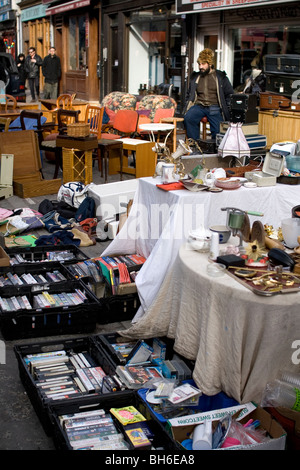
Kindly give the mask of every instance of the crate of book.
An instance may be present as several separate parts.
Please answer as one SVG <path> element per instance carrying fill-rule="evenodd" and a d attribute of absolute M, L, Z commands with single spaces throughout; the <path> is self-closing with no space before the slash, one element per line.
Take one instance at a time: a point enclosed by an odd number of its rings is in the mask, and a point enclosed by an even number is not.
<path fill-rule="evenodd" d="M 165 337 L 161 338 L 153 338 L 142 340 L 131 339 L 129 340 L 125 338 L 116 332 L 100 334 L 94 336 L 94 339 L 103 356 L 108 356 L 113 364 L 115 369 L 119 365 L 125 365 L 130 363 L 134 360 L 135 362 L 140 362 L 138 354 L 143 357 L 147 356 L 147 361 L 151 355 L 152 360 L 162 360 L 170 359 L 173 354 L 173 350 L 174 340 Z"/>
<path fill-rule="evenodd" d="M 65 266 L 59 263 L 58 265 L 50 265 L 28 264 L 16 265 L 9 267 L 0 267 L 0 295 L 7 294 L 15 295 L 16 288 L 27 286 L 39 286 L 43 285 L 46 290 L 49 285 L 58 283 L 67 285 L 69 281 L 75 279 L 70 272 L 66 270 Z"/>
<path fill-rule="evenodd" d="M 137 293 L 133 294 L 117 295 L 108 295 L 104 293 L 103 297 L 99 298 L 99 304 L 100 306 L 97 321 L 100 324 L 106 324 L 116 322 L 120 322 L 130 320 L 132 319 L 140 306 L 140 300 Z"/>
<path fill-rule="evenodd" d="M 10 264 L 13 265 L 19 264 L 40 263 L 50 263 L 48 262 L 64 263 L 65 264 L 80 260 L 85 260 L 89 258 L 76 246 L 74 245 L 49 245 L 45 246 L 25 247 L 16 247 L 6 249 L 8 255 L 10 256 Z"/>
<path fill-rule="evenodd" d="M 0 327 L 4 338 L 8 340 L 41 336 L 76 333 L 85 333 L 93 331 L 96 326 L 99 303 L 95 296 L 86 287 L 81 281 L 74 280 L 70 280 L 67 285 L 57 283 L 50 285 L 46 289 L 44 285 L 38 285 L 19 287 L 14 287 L 15 291 L 12 297 L 10 292 L 2 293 L 0 297 Z"/>
<path fill-rule="evenodd" d="M 131 451 L 140 450 L 171 452 L 177 450 L 177 445 L 161 424 L 149 410 L 137 394 L 117 396 L 112 394 L 106 396 L 101 403 L 94 398 L 86 403 L 86 409 L 80 404 L 69 404 L 67 408 L 55 403 L 49 407 L 53 417 L 54 439 L 55 447 L 59 450 L 107 450 L 118 451 L 127 450 Z M 93 401 L 94 407 L 90 409 Z M 113 454 L 109 458 L 113 459 Z"/>
<path fill-rule="evenodd" d="M 137 292 L 135 283 L 135 279 L 139 271 L 142 267 L 146 260 L 145 257 L 138 254 L 125 254 L 127 255 L 107 256 L 102 256 L 96 259 L 99 264 L 102 273 L 103 279 L 109 287 L 110 290 L 113 295 L 120 295 L 136 293 Z"/>
<path fill-rule="evenodd" d="M 99 353 L 91 336 L 62 339 L 36 343 L 15 345 L 14 350 L 17 360 L 20 379 L 44 428 L 45 432 L 49 435 L 53 434 L 51 415 L 48 407 L 53 404 L 60 405 L 61 413 L 67 413 L 68 408 L 81 408 L 92 406 L 94 402 L 89 399 L 95 399 L 99 404 L 106 396 L 113 393 L 117 402 L 124 395 L 130 397 L 133 392 L 122 387 L 115 386 L 113 390 L 107 388 L 103 382 L 109 375 L 107 370 L 99 365 L 95 352 Z"/>

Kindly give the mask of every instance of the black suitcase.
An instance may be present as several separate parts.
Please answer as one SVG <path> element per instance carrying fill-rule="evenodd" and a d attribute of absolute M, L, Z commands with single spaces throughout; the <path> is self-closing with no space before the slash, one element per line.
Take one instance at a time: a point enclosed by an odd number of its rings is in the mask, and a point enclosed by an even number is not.
<path fill-rule="evenodd" d="M 275 93 L 289 97 L 290 97 L 294 94 L 298 95 L 297 89 L 299 88 L 299 83 L 300 77 L 286 74 L 287 75 L 279 74 L 266 74 L 266 91 L 269 92 Z"/>
<path fill-rule="evenodd" d="M 275 55 L 269 54 L 271 55 L 265 55 L 264 59 L 265 61 L 265 73 L 275 74 L 279 74 L 300 75 L 300 55 L 298 54 Z"/>

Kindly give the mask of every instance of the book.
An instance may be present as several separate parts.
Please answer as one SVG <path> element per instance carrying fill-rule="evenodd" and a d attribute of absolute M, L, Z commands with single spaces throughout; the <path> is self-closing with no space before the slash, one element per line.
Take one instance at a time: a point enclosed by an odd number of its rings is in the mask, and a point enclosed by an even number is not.
<path fill-rule="evenodd" d="M 146 418 L 133 406 L 124 406 L 126 407 L 116 408 L 112 408 L 110 409 L 110 413 L 117 418 L 120 423 L 125 426 L 128 424 L 137 423 L 142 421 L 146 421 Z"/>
<path fill-rule="evenodd" d="M 129 440 L 136 450 L 137 449 L 150 450 L 151 446 L 151 443 L 145 434 L 141 427 L 136 427 L 136 428 L 125 430 L 125 434 L 126 434 Z"/>
<path fill-rule="evenodd" d="M 138 389 L 144 387 L 149 381 L 153 379 L 153 375 L 147 371 L 145 367 L 141 366 L 129 366 L 117 366 L 116 371 L 117 375 L 126 386 L 130 389 Z"/>
<path fill-rule="evenodd" d="M 168 399 L 172 404 L 176 404 L 181 403 L 187 400 L 200 396 L 202 392 L 198 389 L 187 383 L 184 384 L 179 386 L 175 388 L 172 393 Z"/>
<path fill-rule="evenodd" d="M 153 352 L 153 348 L 147 344 L 144 340 L 138 340 L 138 341 L 127 357 L 127 364 L 129 365 L 137 364 L 141 364 L 147 362 Z"/>

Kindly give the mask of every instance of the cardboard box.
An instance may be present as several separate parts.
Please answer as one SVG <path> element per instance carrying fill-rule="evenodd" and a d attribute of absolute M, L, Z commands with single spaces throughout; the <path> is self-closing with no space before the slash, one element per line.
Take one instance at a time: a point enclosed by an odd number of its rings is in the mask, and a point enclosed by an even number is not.
<path fill-rule="evenodd" d="M 10 258 L 9 256 L 4 249 L 0 246 L 0 266 L 10 266 Z"/>
<path fill-rule="evenodd" d="M 170 426 L 170 431 L 173 438 L 179 445 L 184 440 L 192 433 L 196 425 L 200 424 L 206 420 L 209 419 L 213 421 L 213 427 L 215 427 L 221 418 L 230 413 L 235 419 L 239 416 L 239 421 L 244 424 L 250 419 L 259 420 L 263 429 L 268 433 L 271 438 L 269 441 L 246 446 L 238 446 L 215 450 L 285 450 L 286 442 L 286 432 L 282 427 L 267 411 L 262 408 L 258 407 L 251 403 L 243 405 L 211 411 L 174 419 L 168 421 L 168 426 Z"/>

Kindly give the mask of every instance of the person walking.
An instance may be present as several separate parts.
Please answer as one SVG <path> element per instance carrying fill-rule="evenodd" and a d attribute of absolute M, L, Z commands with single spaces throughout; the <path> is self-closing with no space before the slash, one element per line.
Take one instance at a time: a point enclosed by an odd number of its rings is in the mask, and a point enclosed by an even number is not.
<path fill-rule="evenodd" d="M 25 55 L 22 53 L 20 53 L 17 58 L 17 62 L 16 62 L 18 70 L 19 77 L 21 85 L 23 85 L 25 91 L 25 86 L 27 75 L 27 73 L 25 69 Z"/>
<path fill-rule="evenodd" d="M 36 52 L 35 47 L 29 47 L 29 54 L 26 58 L 25 63 L 25 71 L 26 69 L 28 79 L 31 96 L 31 101 L 34 102 L 36 101 L 36 98 L 39 98 L 39 89 L 40 91 L 39 80 L 40 68 L 42 65 L 43 60 Z"/>
<path fill-rule="evenodd" d="M 51 46 L 49 50 L 49 54 L 44 58 L 42 66 L 42 73 L 45 78 L 44 89 L 44 99 L 57 99 L 58 95 L 58 83 L 61 76 L 61 65 L 60 58 L 56 55 L 56 51 L 55 47 Z"/>
<path fill-rule="evenodd" d="M 211 49 L 205 48 L 199 55 L 197 60 L 199 67 L 199 72 L 193 72 L 186 97 L 186 103 L 184 111 L 184 124 L 187 137 L 196 141 L 200 139 L 200 123 L 203 117 L 206 117 L 210 125 L 211 137 L 215 139 L 220 127 L 221 121 L 230 121 L 230 97 L 234 92 L 233 88 L 227 76 L 226 72 L 215 69 L 213 63 L 214 53 Z"/>

